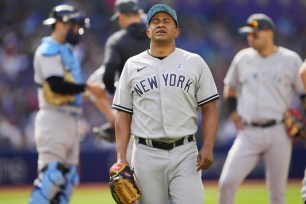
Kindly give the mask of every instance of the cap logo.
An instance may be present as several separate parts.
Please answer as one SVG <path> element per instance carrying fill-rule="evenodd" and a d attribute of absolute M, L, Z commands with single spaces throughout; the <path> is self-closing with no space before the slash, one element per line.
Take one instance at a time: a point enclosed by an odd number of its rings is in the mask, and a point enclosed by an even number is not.
<path fill-rule="evenodd" d="M 254 28 L 258 28 L 258 22 L 254 20 L 255 21 L 251 21 L 253 22 L 247 24 L 247 26 Z"/>

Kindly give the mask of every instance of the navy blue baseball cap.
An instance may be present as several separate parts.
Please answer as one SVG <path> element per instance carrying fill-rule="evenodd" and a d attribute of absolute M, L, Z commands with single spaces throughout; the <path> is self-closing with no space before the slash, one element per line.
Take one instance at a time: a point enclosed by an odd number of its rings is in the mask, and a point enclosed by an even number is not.
<path fill-rule="evenodd" d="M 152 6 L 148 12 L 147 15 L 147 24 L 148 26 L 152 18 L 156 13 L 163 12 L 167 13 L 173 18 L 176 23 L 177 27 L 178 25 L 178 19 L 176 13 L 177 12 L 168 6 L 164 4 L 157 4 L 153 6 Z"/>
<path fill-rule="evenodd" d="M 252 14 L 247 20 L 246 25 L 238 30 L 240 34 L 251 33 L 252 33 L 263 30 L 270 30 L 274 31 L 275 30 L 275 26 L 273 21 L 270 17 L 265 14 L 261 13 L 255 13 L 257 14 Z"/>
<path fill-rule="evenodd" d="M 115 5 L 115 13 L 111 16 L 110 20 L 113 21 L 117 20 L 118 17 L 120 13 L 136 13 L 140 11 L 139 5 L 137 0 L 116 0 Z"/>

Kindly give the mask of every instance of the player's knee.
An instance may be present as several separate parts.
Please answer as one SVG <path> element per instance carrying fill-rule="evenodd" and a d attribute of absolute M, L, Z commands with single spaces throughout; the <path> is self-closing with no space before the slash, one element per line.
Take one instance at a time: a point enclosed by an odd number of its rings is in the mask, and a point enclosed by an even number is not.
<path fill-rule="evenodd" d="M 231 190 L 229 189 L 234 189 L 235 183 L 232 179 L 226 178 L 221 178 L 218 183 L 218 187 L 221 192 Z"/>
<path fill-rule="evenodd" d="M 59 196 L 59 204 L 68 204 L 72 194 L 74 187 L 79 184 L 79 177 L 76 166 L 72 166 L 68 169 L 70 170 L 65 174 L 66 184 L 62 191 L 61 192 Z"/>
<path fill-rule="evenodd" d="M 30 200 L 29 204 L 48 204 L 61 190 L 65 184 L 66 183 L 64 175 L 65 171 L 62 165 L 57 162 L 53 162 L 46 166 L 43 170 L 40 174 L 39 174 L 37 179 L 34 182 L 34 187 Z"/>
<path fill-rule="evenodd" d="M 50 200 L 49 200 L 44 196 L 42 194 L 36 187 L 32 192 L 29 202 L 29 204 L 49 204 L 50 202 Z"/>

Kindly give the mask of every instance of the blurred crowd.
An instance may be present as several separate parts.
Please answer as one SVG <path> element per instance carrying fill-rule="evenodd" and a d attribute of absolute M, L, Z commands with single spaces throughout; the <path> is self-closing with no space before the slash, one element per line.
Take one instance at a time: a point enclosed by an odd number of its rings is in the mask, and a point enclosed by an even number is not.
<path fill-rule="evenodd" d="M 84 11 L 91 18 L 91 26 L 84 37 L 83 41 L 76 48 L 81 59 L 85 81 L 92 72 L 101 66 L 104 52 L 104 45 L 107 37 L 119 28 L 116 24 L 110 21 L 110 17 L 113 13 L 114 0 L 99 0 L 83 1 L 79 0 L 63 1 L 54 0 L 50 1 L 28 0 L 0 0 L 0 89 L 0 149 L 10 148 L 36 150 L 33 135 L 33 123 L 38 106 L 36 93 L 37 88 L 33 80 L 33 54 L 41 38 L 50 33 L 50 28 L 44 26 L 40 23 L 48 17 L 48 13 L 53 6 L 64 3 L 72 4 Z M 197 53 L 203 57 L 211 69 L 221 96 L 223 89 L 223 80 L 232 58 L 237 51 L 247 46 L 245 37 L 237 34 L 237 29 L 242 26 L 247 18 L 251 13 L 260 12 L 270 15 L 275 21 L 277 29 L 277 44 L 296 51 L 304 60 L 306 56 L 306 26 L 303 14 L 306 7 L 306 1 L 302 0 L 191 0 L 166 0 L 162 1 L 150 0 L 139 0 L 141 6 L 145 12 L 154 4 L 159 2 L 167 4 L 176 9 L 178 15 L 181 34 L 177 40 L 177 46 L 192 52 Z M 91 128 L 106 122 L 102 114 L 90 103 L 86 103 L 84 116 L 80 122 L 80 131 L 85 139 L 81 146 L 85 149 L 94 147 L 105 148 L 109 145 L 98 141 L 91 132 Z M 224 145 L 234 137 L 235 133 L 234 127 L 226 118 L 222 110 L 222 97 L 219 102 L 220 110 L 220 126 L 217 138 L 217 145 Z"/>

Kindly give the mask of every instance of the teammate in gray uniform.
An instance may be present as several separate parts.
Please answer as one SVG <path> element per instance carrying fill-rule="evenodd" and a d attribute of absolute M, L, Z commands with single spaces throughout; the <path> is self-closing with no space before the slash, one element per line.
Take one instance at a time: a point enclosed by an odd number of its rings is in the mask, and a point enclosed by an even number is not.
<path fill-rule="evenodd" d="M 73 46 L 78 43 L 85 27 L 89 27 L 89 19 L 79 12 L 72 6 L 68 5 L 60 5 L 53 8 L 48 19 L 43 22 L 44 25 L 50 25 L 52 28 L 52 35 L 42 38 L 41 42 L 35 53 L 34 60 L 34 80 L 38 87 L 38 93 L 39 109 L 35 121 L 35 138 L 38 154 L 38 176 L 34 183 L 34 188 L 31 195 L 29 204 L 46 204 L 53 203 L 68 204 L 74 187 L 78 182 L 78 177 L 77 166 L 79 159 L 79 137 L 77 124 L 78 118 L 82 112 L 81 108 L 82 102 L 82 93 L 87 90 L 92 94 L 99 96 L 103 91 L 99 85 L 89 83 L 85 85 L 82 81 L 81 69 L 79 60 L 73 52 Z M 58 94 L 55 98 L 48 100 L 46 86 L 47 84 L 54 93 Z M 72 99 L 62 104 L 54 101 L 66 96 L 72 96 Z M 73 82 L 66 81 L 65 75 L 70 75 Z"/>
<path fill-rule="evenodd" d="M 301 65 L 300 70 L 300 74 L 304 87 L 305 92 L 306 90 L 306 59 L 302 65 Z M 302 182 L 301 195 L 302 199 L 304 202 L 304 204 L 306 204 L 306 168 L 305 166 L 304 177 Z M 304 110 L 304 115 L 306 115 L 306 95 L 303 95 L 302 100 L 302 102 Z"/>
<path fill-rule="evenodd" d="M 135 138 L 131 165 L 134 170 L 142 191 L 140 202 L 146 204 L 169 203 L 170 198 L 174 204 L 183 203 L 202 204 L 204 200 L 203 186 L 201 176 L 201 171 L 209 168 L 213 161 L 213 151 L 215 136 L 218 124 L 218 117 L 216 101 L 219 97 L 218 92 L 209 68 L 205 62 L 199 55 L 176 48 L 175 39 L 179 34 L 178 22 L 176 12 L 165 4 L 157 4 L 152 7 L 147 14 L 148 27 L 146 32 L 151 41 L 149 49 L 129 59 L 124 66 L 113 101 L 113 108 L 118 110 L 116 117 L 116 134 L 117 162 L 128 164 L 126 154 L 128 143 L 131 136 Z M 198 109 L 202 110 L 203 143 L 199 152 L 196 144 L 194 135 L 197 131 Z"/>
<path fill-rule="evenodd" d="M 305 168 L 303 181 L 302 182 L 301 195 L 302 199 L 304 202 L 304 204 L 306 204 L 306 168 Z"/>
<path fill-rule="evenodd" d="M 286 132 L 283 121 L 284 114 L 288 109 L 295 94 L 304 94 L 303 86 L 300 79 L 298 70 L 302 62 L 298 54 L 281 46 L 276 46 L 274 42 L 275 27 L 272 19 L 264 14 L 253 14 L 247 20 L 246 25 L 239 30 L 240 33 L 246 33 L 248 42 L 250 47 L 240 51 L 234 58 L 224 80 L 224 96 L 231 119 L 237 128 L 238 134 L 227 156 L 219 181 L 219 204 L 233 204 L 236 190 L 246 177 L 252 170 L 261 158 L 264 162 L 271 204 L 285 204 L 285 194 L 292 148 L 292 143 Z"/>
<path fill-rule="evenodd" d="M 103 63 L 100 69 L 104 70 L 102 77 L 106 90 L 109 94 L 111 99 L 115 91 L 115 85 L 121 73 L 127 59 L 148 49 L 150 42 L 146 35 L 146 25 L 143 18 L 143 10 L 139 8 L 138 0 L 115 0 L 115 12 L 111 19 L 113 21 L 117 21 L 120 28 L 120 30 L 114 33 L 107 39 Z M 93 129 L 96 134 L 102 138 L 108 141 L 114 142 L 115 138 L 114 133 L 114 117 L 108 117 L 108 122 L 99 127 L 94 127 Z M 102 112 L 106 115 L 111 115 L 107 113 L 111 110 L 111 101 L 107 107 L 100 99 L 97 105 Z"/>

